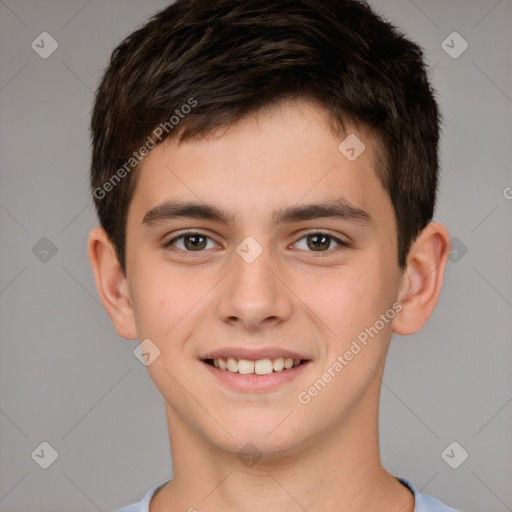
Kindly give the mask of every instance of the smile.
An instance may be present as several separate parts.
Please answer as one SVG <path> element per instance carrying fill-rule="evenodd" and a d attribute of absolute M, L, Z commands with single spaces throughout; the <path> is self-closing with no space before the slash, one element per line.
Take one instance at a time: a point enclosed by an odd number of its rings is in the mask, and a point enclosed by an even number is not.
<path fill-rule="evenodd" d="M 233 390 L 246 393 L 258 393 L 276 390 L 298 378 L 313 362 L 313 354 L 288 349 L 284 347 L 268 346 L 253 347 L 245 346 L 224 346 L 202 354 L 198 357 L 204 367 L 214 378 L 216 382 Z"/>
<path fill-rule="evenodd" d="M 267 358 L 255 360 L 243 359 L 239 359 L 232 357 L 224 358 L 221 357 L 213 359 L 206 359 L 205 362 L 221 370 L 228 371 L 233 373 L 246 374 L 266 375 L 277 372 L 288 370 L 301 364 L 302 360 L 300 359 L 288 357 L 278 357 L 273 359 Z"/>

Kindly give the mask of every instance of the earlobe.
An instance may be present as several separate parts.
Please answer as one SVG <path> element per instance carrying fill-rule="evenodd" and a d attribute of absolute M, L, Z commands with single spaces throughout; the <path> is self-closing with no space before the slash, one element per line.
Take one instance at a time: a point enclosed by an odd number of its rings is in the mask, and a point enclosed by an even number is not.
<path fill-rule="evenodd" d="M 118 334 L 125 339 L 136 339 L 137 335 L 135 322 L 129 290 L 125 277 L 112 244 L 104 229 L 98 226 L 91 230 L 88 241 L 88 255 L 99 294 L 104 307 L 112 321 Z"/>
<path fill-rule="evenodd" d="M 444 273 L 450 250 L 450 239 L 448 231 L 442 223 L 432 222 L 425 227 L 414 242 L 408 254 L 407 263 L 403 276 L 398 298 L 403 307 L 393 322 L 393 332 L 402 335 L 407 335 L 419 331 L 425 324 L 433 312 L 441 292 Z"/>

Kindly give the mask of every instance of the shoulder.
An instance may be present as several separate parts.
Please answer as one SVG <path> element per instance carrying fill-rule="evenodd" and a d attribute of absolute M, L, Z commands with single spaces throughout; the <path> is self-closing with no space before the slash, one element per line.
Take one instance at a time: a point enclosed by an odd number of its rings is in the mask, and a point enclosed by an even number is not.
<path fill-rule="evenodd" d="M 142 499 L 141 501 L 134 503 L 117 510 L 116 512 L 149 512 L 149 505 L 152 498 L 157 491 L 159 489 L 164 486 L 168 482 L 164 482 L 155 486 L 148 491 Z"/>
<path fill-rule="evenodd" d="M 399 481 L 411 490 L 414 495 L 415 499 L 415 505 L 414 512 L 460 512 L 455 509 L 451 508 L 432 496 L 421 494 L 418 490 L 413 483 L 405 479 L 397 477 Z"/>

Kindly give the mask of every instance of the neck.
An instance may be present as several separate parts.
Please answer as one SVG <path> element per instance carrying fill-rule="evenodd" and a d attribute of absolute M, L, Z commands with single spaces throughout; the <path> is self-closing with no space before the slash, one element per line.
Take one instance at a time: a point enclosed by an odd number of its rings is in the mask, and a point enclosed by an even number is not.
<path fill-rule="evenodd" d="M 219 512 L 233 511 L 242 512 L 281 512 L 285 510 L 316 512 L 392 511 L 413 512 L 414 500 L 411 492 L 382 467 L 379 454 L 378 437 L 378 409 L 379 389 L 375 389 L 358 404 L 358 410 L 352 411 L 347 421 L 340 421 L 340 426 L 332 431 L 324 431 L 317 437 L 304 442 L 299 448 L 289 453 L 263 457 L 250 468 L 242 462 L 236 454 L 211 445 L 193 429 L 181 422 L 179 417 L 166 405 L 174 470 L 173 480 L 158 491 L 151 502 L 150 512 L 181 510 Z"/>

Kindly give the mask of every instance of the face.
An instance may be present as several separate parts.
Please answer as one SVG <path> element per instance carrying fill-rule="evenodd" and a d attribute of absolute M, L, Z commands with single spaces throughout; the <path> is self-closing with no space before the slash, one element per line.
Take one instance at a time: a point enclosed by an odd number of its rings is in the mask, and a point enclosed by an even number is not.
<path fill-rule="evenodd" d="M 362 133 L 351 130 L 367 146 L 358 158 L 349 160 L 338 148 L 342 139 L 331 134 L 323 110 L 309 103 L 289 102 L 256 114 L 200 140 L 165 143 L 152 150 L 143 163 L 128 214 L 126 247 L 127 281 L 139 341 L 149 339 L 155 353 L 161 352 L 147 368 L 165 401 L 170 426 L 185 428 L 210 444 L 236 453 L 248 440 L 266 454 L 291 453 L 351 423 L 352 418 L 369 416 L 361 407 L 379 402 L 375 374 L 382 368 L 391 335 L 401 277 L 397 262 L 397 237 L 392 205 L 375 172 L 371 144 Z"/>

